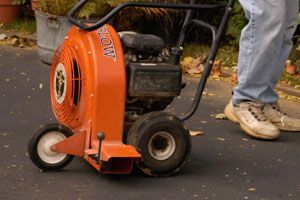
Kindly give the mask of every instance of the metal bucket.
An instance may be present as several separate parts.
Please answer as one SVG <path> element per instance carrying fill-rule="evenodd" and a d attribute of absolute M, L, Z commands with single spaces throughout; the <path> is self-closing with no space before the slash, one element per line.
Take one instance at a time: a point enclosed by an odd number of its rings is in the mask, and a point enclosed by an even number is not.
<path fill-rule="evenodd" d="M 35 13 L 36 20 L 37 26 L 37 48 L 38 56 L 41 61 L 45 63 L 50 64 L 52 63 L 52 59 L 56 49 L 63 41 L 68 32 L 71 27 L 71 23 L 68 21 L 67 17 L 58 16 L 54 16 L 46 13 L 42 13 L 42 12 L 36 10 Z"/>

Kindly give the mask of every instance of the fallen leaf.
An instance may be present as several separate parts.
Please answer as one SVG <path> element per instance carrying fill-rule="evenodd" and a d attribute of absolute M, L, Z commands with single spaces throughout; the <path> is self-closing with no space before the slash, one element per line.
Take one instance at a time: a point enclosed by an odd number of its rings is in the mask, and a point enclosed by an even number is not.
<path fill-rule="evenodd" d="M 214 116 L 216 120 L 217 119 L 222 119 L 223 120 L 227 119 L 227 118 L 224 113 L 221 113 L 217 114 Z"/>
<path fill-rule="evenodd" d="M 217 77 L 221 75 L 221 70 L 222 62 L 220 60 L 216 60 L 213 65 L 212 69 L 211 74 L 213 77 Z"/>
<path fill-rule="evenodd" d="M 3 34 L 0 34 L 0 40 L 6 40 L 8 38 L 7 35 Z"/>
<path fill-rule="evenodd" d="M 288 74 L 292 75 L 296 74 L 297 70 L 297 67 L 291 63 L 291 60 L 287 60 L 286 62 L 285 69 Z"/>
<path fill-rule="evenodd" d="M 186 71 L 190 74 L 200 74 L 203 72 L 198 68 L 193 68 Z"/>
<path fill-rule="evenodd" d="M 231 78 L 234 83 L 237 83 L 238 81 L 238 76 L 236 72 L 234 73 L 233 73 Z"/>
<path fill-rule="evenodd" d="M 225 141 L 227 139 L 219 137 L 217 139 L 220 141 Z"/>
<path fill-rule="evenodd" d="M 204 135 L 204 133 L 200 131 L 190 131 L 190 135 L 193 136 L 200 136 Z"/>
<path fill-rule="evenodd" d="M 21 42 L 20 41 L 18 37 L 13 37 L 8 39 L 8 44 L 14 46 L 19 46 Z"/>
<path fill-rule="evenodd" d="M 192 58 L 194 57 L 185 57 L 181 63 L 182 67 L 183 68 L 187 68 L 192 64 L 194 59 Z"/>

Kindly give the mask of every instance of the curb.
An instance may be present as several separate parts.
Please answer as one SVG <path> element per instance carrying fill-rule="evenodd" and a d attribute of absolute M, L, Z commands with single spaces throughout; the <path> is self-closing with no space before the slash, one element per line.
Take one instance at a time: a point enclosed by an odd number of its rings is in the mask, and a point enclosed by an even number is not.
<path fill-rule="evenodd" d="M 279 85 L 279 83 L 276 87 L 276 89 L 277 89 L 282 92 L 286 93 L 286 94 L 298 97 L 300 97 L 300 89 L 296 89 L 288 86 Z"/>

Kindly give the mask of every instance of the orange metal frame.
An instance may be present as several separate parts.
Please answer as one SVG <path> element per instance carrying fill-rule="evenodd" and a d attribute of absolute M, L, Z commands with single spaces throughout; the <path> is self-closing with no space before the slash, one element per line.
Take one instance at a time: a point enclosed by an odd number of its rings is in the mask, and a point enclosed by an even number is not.
<path fill-rule="evenodd" d="M 117 32 L 110 25 L 106 25 L 95 31 L 91 32 L 82 31 L 76 27 L 72 27 L 62 46 L 57 52 L 52 65 L 50 77 L 50 82 L 51 98 L 53 110 L 56 117 L 61 123 L 73 130 L 74 135 L 59 143 L 52 146 L 52 149 L 58 152 L 70 154 L 84 157 L 88 162 L 98 170 L 104 173 L 130 173 L 132 166 L 133 160 L 141 158 L 141 156 L 132 145 L 122 144 L 124 120 L 126 97 L 126 72 L 124 56 L 121 43 Z M 54 75 L 58 64 L 62 64 L 66 72 L 66 95 L 63 102 L 57 102 L 54 92 Z M 73 95 L 73 89 L 75 80 L 73 76 L 74 70 L 73 66 L 75 62 L 80 69 L 80 81 L 81 83 L 79 103 L 75 106 L 72 99 Z M 102 131 L 105 135 L 105 139 L 102 143 L 101 148 L 101 161 L 99 165 L 92 157 L 98 154 L 99 142 L 97 134 Z M 111 168 L 101 167 L 102 162 L 111 163 Z"/>

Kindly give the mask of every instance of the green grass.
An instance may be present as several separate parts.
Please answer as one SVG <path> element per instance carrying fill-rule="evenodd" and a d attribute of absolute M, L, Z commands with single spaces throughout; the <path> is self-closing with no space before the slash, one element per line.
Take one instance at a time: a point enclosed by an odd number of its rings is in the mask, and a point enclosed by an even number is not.
<path fill-rule="evenodd" d="M 3 28 L 7 30 L 9 30 L 21 32 L 28 34 L 32 34 L 36 32 L 36 23 L 34 19 L 19 19 L 11 23 L 3 25 Z"/>

